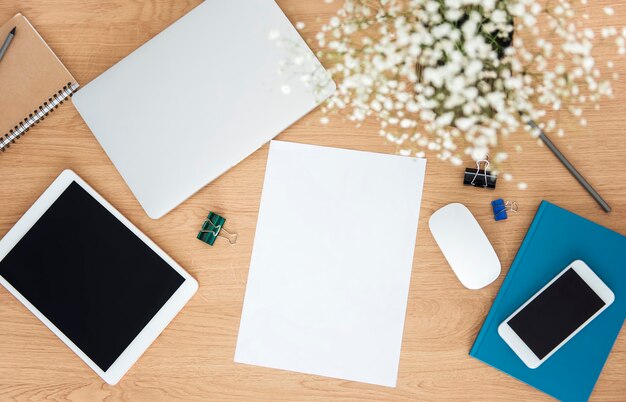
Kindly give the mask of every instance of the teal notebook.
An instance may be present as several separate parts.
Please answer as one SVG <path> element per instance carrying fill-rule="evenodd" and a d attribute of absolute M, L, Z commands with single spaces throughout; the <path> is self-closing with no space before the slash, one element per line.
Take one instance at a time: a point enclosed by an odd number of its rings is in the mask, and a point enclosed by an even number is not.
<path fill-rule="evenodd" d="M 583 218 L 543 200 L 471 350 L 470 355 L 558 399 L 566 401 L 582 401 L 588 399 L 624 322 L 626 314 L 626 237 Z M 496 327 L 570 263 L 580 258 L 600 277 L 615 294 L 615 302 L 575 336 L 537 369 L 529 369 L 498 335 Z"/>

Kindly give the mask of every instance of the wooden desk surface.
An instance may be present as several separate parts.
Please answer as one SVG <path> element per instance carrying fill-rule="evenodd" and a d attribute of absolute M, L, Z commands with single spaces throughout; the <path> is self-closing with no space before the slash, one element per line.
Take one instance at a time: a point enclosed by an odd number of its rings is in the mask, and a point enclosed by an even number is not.
<path fill-rule="evenodd" d="M 5 290 L 0 288 L 0 399 L 36 400 L 49 398 L 77 400 L 253 400 L 403 399 L 423 400 L 548 399 L 544 394 L 468 356 L 468 352 L 542 198 L 548 200 L 621 233 L 626 233 L 626 132 L 621 124 L 626 118 L 626 82 L 622 78 L 614 84 L 615 98 L 604 101 L 601 111 L 588 110 L 588 127 L 582 130 L 564 113 L 559 122 L 569 135 L 554 140 L 615 210 L 606 215 L 548 151 L 522 132 L 511 139 L 508 149 L 521 143 L 523 152 L 512 151 L 507 170 L 530 185 L 526 191 L 518 190 L 515 183 L 500 180 L 496 191 L 485 191 L 461 186 L 462 168 L 454 168 L 433 158 L 429 158 L 410 289 L 397 388 L 393 389 L 321 377 L 232 363 L 253 242 L 268 146 L 264 147 L 160 220 L 149 220 L 72 105 L 64 105 L 0 158 L 1 183 L 0 190 L 0 236 L 5 234 L 63 168 L 72 168 L 194 276 L 201 284 L 197 294 L 117 386 L 108 386 Z M 20 11 L 27 16 L 82 85 L 87 83 L 198 4 L 199 0 L 171 1 L 131 1 L 124 0 L 70 1 L 5 0 L 0 3 L 0 22 Z M 464 202 L 474 213 L 493 243 L 504 269 L 496 283 L 475 292 L 462 287 L 451 271 L 428 230 L 428 218 L 437 208 L 454 201 Z M 378 136 L 375 122 L 356 129 L 352 123 L 336 120 L 329 126 L 320 125 L 320 111 L 311 113 L 277 138 L 284 140 L 379 152 L 395 152 L 395 148 Z M 626 395 L 626 337 L 622 331 L 591 397 L 597 400 L 623 400 Z M 337 8 L 338 2 L 278 0 L 290 20 L 306 22 L 304 37 L 312 44 L 316 30 Z M 209 210 L 219 211 L 228 218 L 229 227 L 240 234 L 237 246 L 221 241 L 211 248 L 194 239 L 199 227 Z M 503 222 L 494 223 L 489 203 L 495 196 L 519 201 L 520 212 Z M 596 48 L 597 61 L 614 60 L 622 77 L 626 77 L 626 59 L 614 55 L 614 47 L 607 45 Z M 612 1 L 620 24 L 626 24 L 626 0 Z M 601 13 L 595 12 L 590 24 L 597 28 L 605 23 Z M 610 3 L 604 0 L 589 3 L 595 11 Z M 198 131 L 210 122 L 199 122 Z"/>

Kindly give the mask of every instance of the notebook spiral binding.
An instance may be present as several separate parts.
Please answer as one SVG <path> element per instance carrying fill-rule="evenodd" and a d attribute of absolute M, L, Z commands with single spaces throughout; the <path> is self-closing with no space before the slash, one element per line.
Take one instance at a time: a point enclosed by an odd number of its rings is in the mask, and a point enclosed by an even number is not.
<path fill-rule="evenodd" d="M 7 133 L 0 137 L 0 151 L 4 152 L 13 143 L 32 127 L 45 118 L 49 113 L 53 111 L 68 98 L 72 96 L 74 92 L 78 89 L 79 85 L 78 83 L 69 83 L 60 90 L 54 94 L 37 109 L 32 112 L 29 116 L 25 118 L 16 125 Z"/>

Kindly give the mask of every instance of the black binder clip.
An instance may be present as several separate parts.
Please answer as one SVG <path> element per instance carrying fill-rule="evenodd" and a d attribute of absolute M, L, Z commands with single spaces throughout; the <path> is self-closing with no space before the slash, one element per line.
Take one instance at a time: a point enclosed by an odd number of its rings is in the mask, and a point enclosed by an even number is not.
<path fill-rule="evenodd" d="M 218 236 L 228 239 L 231 245 L 235 244 L 238 236 L 237 234 L 232 234 L 223 228 L 225 222 L 225 218 L 211 211 L 203 224 L 201 229 L 196 238 L 212 246 Z"/>
<path fill-rule="evenodd" d="M 477 167 L 476 169 L 470 168 L 465 169 L 463 184 L 478 187 L 495 189 L 496 185 L 497 175 L 488 170 L 489 164 L 488 155 L 487 158 L 476 162 Z M 485 164 L 482 170 L 481 168 L 481 163 Z"/>
<path fill-rule="evenodd" d="M 507 211 L 512 212 L 518 212 L 518 205 L 516 201 L 506 201 L 506 202 L 502 199 L 497 199 L 491 202 L 492 207 L 495 221 L 504 220 L 508 218 Z"/>

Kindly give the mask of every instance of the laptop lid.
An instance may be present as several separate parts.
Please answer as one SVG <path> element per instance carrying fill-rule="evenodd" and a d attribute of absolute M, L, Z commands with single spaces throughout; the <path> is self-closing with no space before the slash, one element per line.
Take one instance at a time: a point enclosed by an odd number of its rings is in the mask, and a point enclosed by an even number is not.
<path fill-rule="evenodd" d="M 73 101 L 79 112 L 149 216 L 154 219 L 161 217 L 256 150 L 314 108 L 335 91 L 335 84 L 274 0 L 207 0 L 74 94 Z"/>

